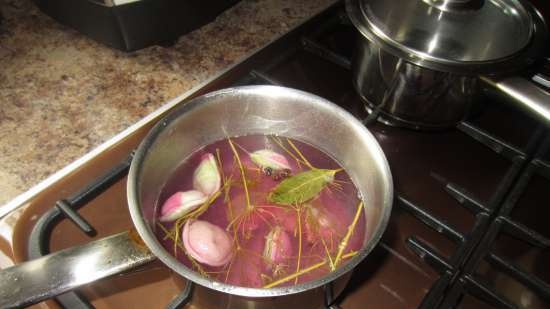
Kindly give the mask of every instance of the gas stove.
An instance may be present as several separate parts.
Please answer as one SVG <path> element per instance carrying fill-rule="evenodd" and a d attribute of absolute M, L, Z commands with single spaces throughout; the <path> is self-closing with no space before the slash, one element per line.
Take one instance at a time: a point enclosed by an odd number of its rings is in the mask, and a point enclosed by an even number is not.
<path fill-rule="evenodd" d="M 41 190 L 7 206 L 14 209 L 0 216 L 0 267 L 39 257 L 45 254 L 131 229 L 132 223 L 127 209 L 125 182 L 133 151 L 154 123 L 170 109 L 196 96 L 225 87 L 256 84 L 274 84 L 300 89 L 322 96 L 343 107 L 363 121 L 377 139 L 387 156 L 394 179 L 396 197 L 389 225 L 379 245 L 356 269 L 342 295 L 335 299 L 325 294 L 327 307 L 348 309 L 363 308 L 534 308 L 550 308 L 550 227 L 546 222 L 550 215 L 550 130 L 508 104 L 487 97 L 476 113 L 451 130 L 432 132 L 416 131 L 383 125 L 373 115 L 369 115 L 351 83 L 351 59 L 357 33 L 347 19 L 340 3 L 283 36 L 223 73 L 171 102 L 67 169 Z M 158 261 L 129 272 L 95 282 L 32 307 L 37 308 L 179 308 L 185 305 L 196 309 L 189 294 L 192 284 L 182 291 L 170 270 Z"/>

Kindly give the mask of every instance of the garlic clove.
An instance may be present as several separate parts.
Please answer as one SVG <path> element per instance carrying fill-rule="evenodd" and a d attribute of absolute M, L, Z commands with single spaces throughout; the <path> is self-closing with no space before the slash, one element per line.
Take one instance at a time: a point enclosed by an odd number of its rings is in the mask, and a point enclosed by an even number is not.
<path fill-rule="evenodd" d="M 274 265 L 278 265 L 282 263 L 291 256 L 292 252 L 292 248 L 291 239 L 288 233 L 280 227 L 276 226 L 270 231 L 266 237 L 263 253 L 263 257 L 267 264 L 268 268 L 272 268 Z"/>
<path fill-rule="evenodd" d="M 271 169 L 276 171 L 285 170 L 291 170 L 291 166 L 285 156 L 268 149 L 264 149 L 262 150 L 258 150 L 250 154 L 251 160 L 258 166 L 263 169 Z"/>
<path fill-rule="evenodd" d="M 191 219 L 186 222 L 183 228 L 183 234 L 182 239 L 185 249 L 190 256 L 200 263 L 212 266 L 222 266 L 228 263 L 233 256 L 233 243 L 232 239 L 225 230 L 215 225 L 205 221 Z"/>
<path fill-rule="evenodd" d="M 201 157 L 201 161 L 199 165 L 194 172 L 193 179 L 193 188 L 204 193 L 205 195 L 210 196 L 217 192 L 221 186 L 221 178 L 217 163 L 215 157 L 210 153 L 206 153 Z"/>
<path fill-rule="evenodd" d="M 166 200 L 161 208 L 161 214 L 159 220 L 163 222 L 173 221 L 179 218 L 195 209 L 200 205 L 206 202 L 208 198 L 205 194 L 199 191 L 193 190 L 188 191 L 175 193 Z"/>

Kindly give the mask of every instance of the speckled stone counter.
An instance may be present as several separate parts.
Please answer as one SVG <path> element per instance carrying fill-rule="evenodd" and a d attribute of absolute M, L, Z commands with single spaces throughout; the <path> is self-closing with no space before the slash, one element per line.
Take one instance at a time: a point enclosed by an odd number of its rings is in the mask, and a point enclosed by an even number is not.
<path fill-rule="evenodd" d="M 335 0 L 244 0 L 218 17 L 214 22 L 182 37 L 171 47 L 152 47 L 132 53 L 124 53 L 104 46 L 58 23 L 38 10 L 29 0 L 3 0 L 0 5 L 4 19 L 0 28 L 0 206 L 15 197 L 153 111 L 168 100 L 209 78 L 331 4 Z"/>

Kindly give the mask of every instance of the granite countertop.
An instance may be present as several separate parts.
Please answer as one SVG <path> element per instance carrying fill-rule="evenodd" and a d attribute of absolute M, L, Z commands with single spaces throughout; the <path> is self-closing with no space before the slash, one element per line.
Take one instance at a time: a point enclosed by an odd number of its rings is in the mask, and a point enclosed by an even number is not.
<path fill-rule="evenodd" d="M 171 47 L 152 47 L 131 53 L 120 52 L 104 46 L 58 23 L 38 10 L 30 0 L 5 0 L 0 3 L 0 9 L 4 18 L 0 29 L 0 205 L 4 204 L 161 106 L 165 102 L 209 78 L 331 4 L 335 0 L 243 0 L 207 25 L 182 37 Z"/>

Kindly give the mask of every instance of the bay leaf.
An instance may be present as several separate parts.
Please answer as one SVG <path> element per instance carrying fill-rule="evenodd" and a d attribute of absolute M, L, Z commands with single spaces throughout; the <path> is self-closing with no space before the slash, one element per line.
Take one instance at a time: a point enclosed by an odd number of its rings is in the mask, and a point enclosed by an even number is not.
<path fill-rule="evenodd" d="M 285 179 L 274 188 L 269 194 L 268 199 L 271 203 L 282 205 L 296 205 L 301 204 L 315 197 L 324 189 L 326 185 L 330 183 L 334 180 L 334 175 L 340 170 L 318 169 L 311 169 L 311 170 L 300 173 Z"/>

